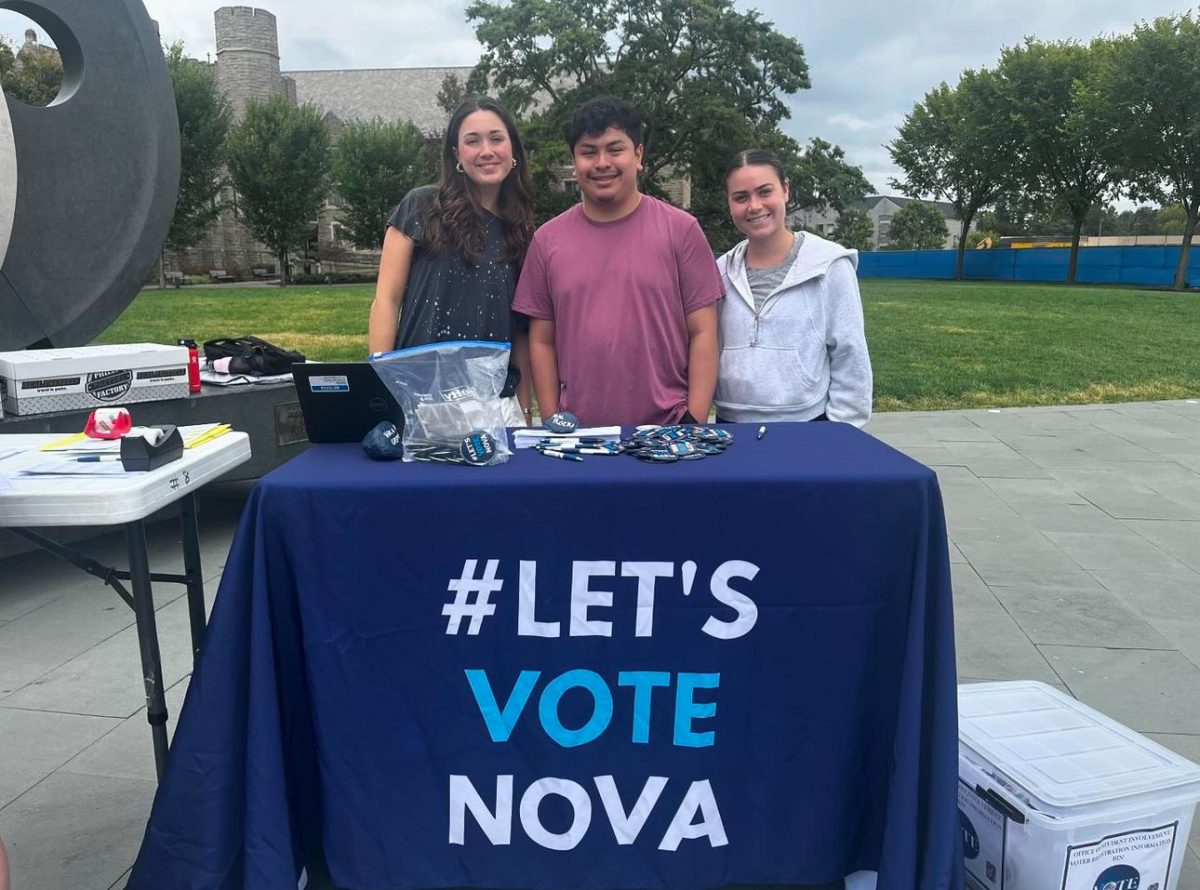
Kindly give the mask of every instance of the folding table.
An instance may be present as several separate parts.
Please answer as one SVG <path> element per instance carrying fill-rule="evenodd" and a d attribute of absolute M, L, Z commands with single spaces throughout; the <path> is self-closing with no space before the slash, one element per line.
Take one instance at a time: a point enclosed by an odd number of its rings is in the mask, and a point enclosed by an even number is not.
<path fill-rule="evenodd" d="M 20 470 L 52 460 L 71 461 L 69 456 L 38 450 L 60 435 L 12 434 L 0 435 L 0 455 L 19 448 L 22 452 L 0 460 L 0 476 L 10 484 L 0 484 L 0 525 L 97 577 L 113 588 L 135 613 L 147 705 L 147 717 L 152 732 L 157 773 L 162 776 L 167 756 L 166 710 L 152 589 L 152 581 L 186 584 L 194 660 L 198 657 L 205 631 L 205 607 L 198 534 L 197 494 L 201 487 L 252 457 L 247 434 L 232 432 L 184 451 L 181 458 L 155 470 L 144 472 L 110 472 L 113 463 L 79 464 L 81 468 L 97 467 L 95 475 L 23 475 Z M 109 527 L 124 527 L 130 568 L 123 570 L 107 566 L 70 547 L 31 529 L 50 527 Z M 181 506 L 184 574 L 151 573 L 147 550 L 145 521 L 155 511 L 178 501 Z M 131 591 L 120 583 L 129 580 Z"/>

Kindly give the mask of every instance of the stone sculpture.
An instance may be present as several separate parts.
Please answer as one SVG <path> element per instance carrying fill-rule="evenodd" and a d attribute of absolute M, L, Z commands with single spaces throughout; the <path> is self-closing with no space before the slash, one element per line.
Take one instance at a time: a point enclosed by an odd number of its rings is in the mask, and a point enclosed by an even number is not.
<path fill-rule="evenodd" d="M 0 111 L 0 350 L 87 344 L 125 309 L 149 276 L 157 260 L 174 211 L 180 175 L 180 142 L 174 96 L 155 25 L 139 0 L 0 0 L 0 6 L 26 15 L 40 25 L 58 48 L 65 72 L 61 94 L 46 108 L 29 107 L 5 96 Z"/>

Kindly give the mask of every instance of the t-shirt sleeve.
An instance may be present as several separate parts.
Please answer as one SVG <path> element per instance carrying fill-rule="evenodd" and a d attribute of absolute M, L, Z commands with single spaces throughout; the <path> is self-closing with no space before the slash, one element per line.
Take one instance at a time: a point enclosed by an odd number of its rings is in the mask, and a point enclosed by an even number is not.
<path fill-rule="evenodd" d="M 689 219 L 681 232 L 677 248 L 680 287 L 685 315 L 714 303 L 723 297 L 723 289 L 714 254 L 698 223 L 693 219 Z"/>
<path fill-rule="evenodd" d="M 555 315 L 550 290 L 543 240 L 535 233 L 528 250 L 521 270 L 512 307 L 514 312 L 540 319 L 553 319 Z"/>
<path fill-rule="evenodd" d="M 411 190 L 394 210 L 388 220 L 389 226 L 394 227 L 414 241 L 421 242 L 425 217 L 434 196 L 434 189 L 427 186 Z"/>

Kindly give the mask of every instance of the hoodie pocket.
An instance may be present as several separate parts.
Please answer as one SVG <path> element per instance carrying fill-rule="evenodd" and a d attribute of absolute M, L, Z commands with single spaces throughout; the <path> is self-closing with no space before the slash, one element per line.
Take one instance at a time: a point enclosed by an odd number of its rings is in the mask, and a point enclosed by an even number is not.
<path fill-rule="evenodd" d="M 796 348 L 749 346 L 727 347 L 721 351 L 716 399 L 719 404 L 750 407 L 801 408 L 811 405 L 821 397 L 818 383 L 805 368 Z"/>

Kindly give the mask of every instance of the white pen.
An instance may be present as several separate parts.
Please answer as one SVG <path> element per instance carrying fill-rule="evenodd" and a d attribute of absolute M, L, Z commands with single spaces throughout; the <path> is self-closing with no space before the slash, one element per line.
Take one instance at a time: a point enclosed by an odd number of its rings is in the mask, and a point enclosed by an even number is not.
<path fill-rule="evenodd" d="M 85 455 L 74 459 L 78 462 L 97 462 L 118 461 L 122 459 L 119 455 Z"/>
<path fill-rule="evenodd" d="M 541 450 L 541 454 L 560 459 L 582 462 L 583 458 L 567 452 L 544 449 Z"/>
<path fill-rule="evenodd" d="M 761 440 L 767 432 L 767 427 L 764 425 L 759 427 L 757 434 L 757 439 Z"/>

